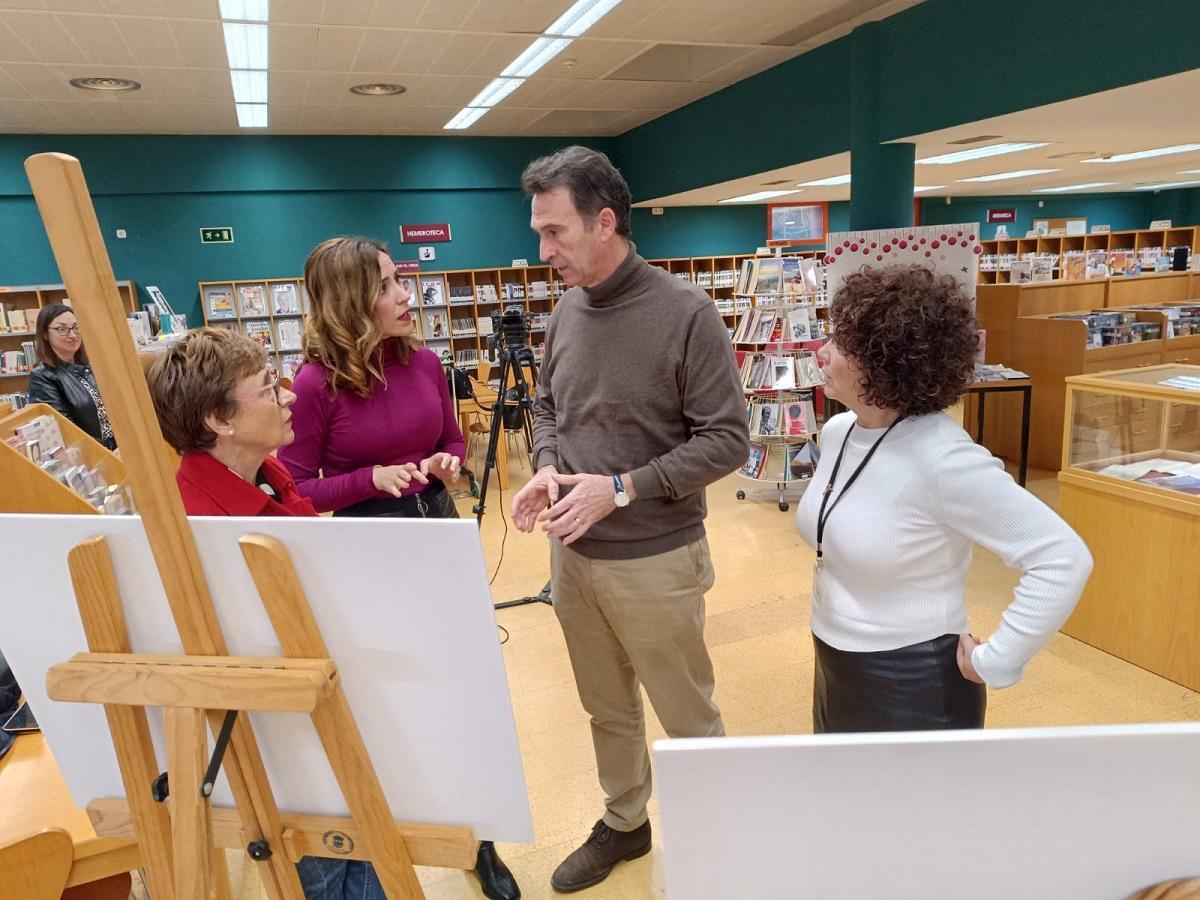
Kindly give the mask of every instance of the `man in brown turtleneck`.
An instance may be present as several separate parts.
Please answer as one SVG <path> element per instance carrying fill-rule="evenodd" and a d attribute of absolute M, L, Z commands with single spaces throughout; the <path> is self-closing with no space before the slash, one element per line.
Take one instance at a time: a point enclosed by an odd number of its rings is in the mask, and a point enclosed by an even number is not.
<path fill-rule="evenodd" d="M 518 529 L 529 533 L 540 520 L 551 539 L 552 597 L 566 640 L 582 704 L 590 715 L 599 777 L 607 807 L 586 842 L 559 866 L 550 880 L 554 890 L 570 893 L 601 882 L 618 862 L 646 854 L 651 846 L 646 808 L 652 781 L 638 682 L 644 685 L 661 723 L 671 737 L 723 736 L 721 714 L 712 700 L 714 673 L 703 637 L 704 595 L 715 581 L 704 530 L 705 487 L 743 464 L 748 451 L 746 409 L 727 331 L 708 294 L 643 261 L 630 240 L 630 195 L 626 182 L 604 154 L 576 145 L 535 161 L 526 168 L 521 185 L 532 198 L 531 226 L 540 236 L 540 257 L 554 266 L 568 288 L 550 318 L 534 413 L 534 477 L 514 498 L 511 511 Z"/>

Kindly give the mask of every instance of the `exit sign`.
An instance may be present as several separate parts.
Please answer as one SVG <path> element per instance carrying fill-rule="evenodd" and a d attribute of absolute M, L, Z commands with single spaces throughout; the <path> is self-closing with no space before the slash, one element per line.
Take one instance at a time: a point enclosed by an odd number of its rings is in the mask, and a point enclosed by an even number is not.
<path fill-rule="evenodd" d="M 200 229 L 201 243 L 233 243 L 234 239 L 232 227 L 209 227 Z"/>

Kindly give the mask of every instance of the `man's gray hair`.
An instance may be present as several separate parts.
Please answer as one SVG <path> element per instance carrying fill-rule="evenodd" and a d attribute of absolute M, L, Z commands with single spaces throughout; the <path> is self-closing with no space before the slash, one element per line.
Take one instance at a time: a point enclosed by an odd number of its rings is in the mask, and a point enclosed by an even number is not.
<path fill-rule="evenodd" d="M 575 207 L 590 230 L 601 210 L 608 207 L 616 216 L 616 233 L 627 238 L 631 235 L 630 222 L 631 195 L 626 181 L 604 153 L 579 145 L 574 145 L 535 160 L 528 165 L 522 176 L 522 188 L 527 195 L 542 194 L 561 186 L 567 187 Z"/>

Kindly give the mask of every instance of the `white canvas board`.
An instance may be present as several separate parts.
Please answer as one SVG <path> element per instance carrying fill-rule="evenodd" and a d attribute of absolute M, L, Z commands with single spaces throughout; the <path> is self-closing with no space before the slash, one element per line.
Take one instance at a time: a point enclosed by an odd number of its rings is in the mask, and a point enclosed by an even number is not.
<path fill-rule="evenodd" d="M 1200 723 L 1152 725 L 679 740 L 656 741 L 654 748 L 667 892 L 670 898 L 838 898 L 844 900 L 969 897 L 979 900 L 1052 897 L 1056 900 L 1116 900 L 1159 881 L 1200 874 Z"/>
<path fill-rule="evenodd" d="M 982 252 L 980 228 L 978 222 L 957 224 L 829 233 L 826 242 L 825 266 L 828 297 L 832 302 L 845 277 L 864 266 L 879 267 L 894 265 L 921 265 L 955 278 L 964 293 L 974 305 L 979 259 Z"/>
<path fill-rule="evenodd" d="M 290 552 L 397 820 L 473 826 L 480 839 L 530 843 L 533 834 L 522 764 L 477 526 L 470 520 L 193 518 L 190 523 L 231 655 L 277 657 L 281 651 L 236 542 L 242 534 L 259 533 L 278 537 Z M 0 569 L 6 573 L 0 603 L 0 645 L 30 700 L 77 804 L 125 793 L 101 707 L 49 701 L 44 693 L 47 668 L 87 649 L 66 563 L 68 550 L 91 535 L 104 534 L 110 546 L 135 652 L 179 654 L 182 650 L 139 517 L 0 516 Z M 280 809 L 315 814 L 346 814 L 344 801 L 307 714 L 254 714 L 252 718 Z M 161 765 L 165 767 L 160 714 L 152 717 Z M 223 774 L 213 802 L 233 805 Z"/>

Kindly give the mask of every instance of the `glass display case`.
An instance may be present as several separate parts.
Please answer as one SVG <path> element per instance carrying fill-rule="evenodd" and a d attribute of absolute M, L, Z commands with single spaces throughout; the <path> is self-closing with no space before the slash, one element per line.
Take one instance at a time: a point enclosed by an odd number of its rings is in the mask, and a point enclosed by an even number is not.
<path fill-rule="evenodd" d="M 1200 546 L 1200 366 L 1165 364 L 1066 378 L 1066 415 L 1058 510 L 1090 548 L 1094 562 L 1093 573 L 1077 606 L 1062 632 L 1194 690 L 1200 690 L 1200 556 L 1195 549 Z"/>
<path fill-rule="evenodd" d="M 1067 378 L 1066 431 L 1062 474 L 1111 481 L 1120 486 L 1153 491 L 1143 496 L 1200 505 L 1200 366 L 1171 364 L 1134 368 Z"/>

